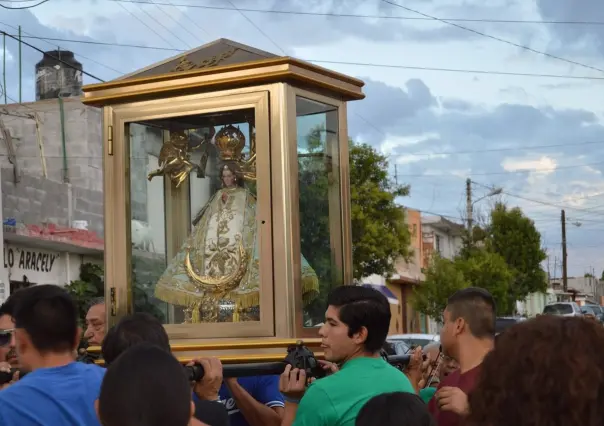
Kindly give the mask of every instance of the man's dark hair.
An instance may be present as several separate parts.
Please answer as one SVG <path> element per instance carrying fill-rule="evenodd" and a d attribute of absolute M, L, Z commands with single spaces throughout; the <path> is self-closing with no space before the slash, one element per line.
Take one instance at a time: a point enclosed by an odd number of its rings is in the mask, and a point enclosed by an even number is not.
<path fill-rule="evenodd" d="M 102 355 L 107 367 L 114 365 L 122 354 L 130 352 L 134 347 L 151 344 L 164 351 L 172 356 L 168 336 L 161 322 L 155 317 L 146 313 L 136 313 L 123 318 L 118 323 L 108 331 L 102 344 Z M 221 426 L 229 424 L 228 414 L 223 404 L 219 402 L 202 400 L 196 402 L 195 418 L 209 425 Z"/>
<path fill-rule="evenodd" d="M 53 285 L 37 285 L 19 291 L 18 298 L 12 312 L 16 328 L 24 329 L 29 336 L 34 347 L 41 353 L 55 353 L 75 350 L 78 337 L 78 311 L 72 298 L 63 288 Z"/>
<path fill-rule="evenodd" d="M 373 353 L 380 351 L 386 339 L 389 329 L 391 317 L 390 306 L 386 297 L 378 291 L 371 288 L 360 286 L 340 286 L 333 290 L 328 297 L 328 305 L 339 308 L 339 320 L 348 326 L 349 330 L 348 335 L 351 337 L 360 331 L 363 326 L 367 329 L 367 338 L 364 344 L 366 350 Z"/>
<path fill-rule="evenodd" d="M 495 302 L 491 294 L 486 289 L 475 287 L 470 287 L 458 291 L 451 296 L 448 300 L 446 308 L 450 315 L 452 322 L 462 317 L 468 325 L 471 334 L 477 338 L 493 338 L 495 333 L 496 309 Z"/>
<path fill-rule="evenodd" d="M 17 290 L 9 296 L 9 297 L 0 307 L 0 316 L 8 315 L 14 318 L 14 311 L 19 299 L 23 291 Z"/>
<path fill-rule="evenodd" d="M 403 392 L 381 394 L 374 397 L 366 403 L 360 411 L 355 422 L 355 426 L 372 426 L 376 425 L 385 426 L 398 426 L 404 424 L 416 426 L 433 426 L 434 424 L 432 417 L 428 410 L 427 405 L 415 394 Z"/>
<path fill-rule="evenodd" d="M 163 326 L 159 320 L 153 316 L 147 313 L 137 313 L 126 316 L 107 332 L 102 344 L 102 355 L 106 365 L 110 365 L 124 352 L 128 349 L 144 342 L 154 344 L 167 352 L 171 352 L 169 338 Z"/>
<path fill-rule="evenodd" d="M 107 370 L 102 383 L 99 398 L 99 416 L 102 424 L 106 426 L 188 426 L 191 416 L 191 386 L 180 363 L 168 351 L 150 343 L 141 343 L 125 351 Z"/>

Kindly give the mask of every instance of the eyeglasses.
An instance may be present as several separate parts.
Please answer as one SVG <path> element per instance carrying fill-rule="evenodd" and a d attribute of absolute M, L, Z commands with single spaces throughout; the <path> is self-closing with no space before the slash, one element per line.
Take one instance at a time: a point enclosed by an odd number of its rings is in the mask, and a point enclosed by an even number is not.
<path fill-rule="evenodd" d="M 15 330 L 13 327 L 12 329 L 8 329 L 0 330 L 0 347 L 4 347 L 10 344 L 12 336 Z"/>

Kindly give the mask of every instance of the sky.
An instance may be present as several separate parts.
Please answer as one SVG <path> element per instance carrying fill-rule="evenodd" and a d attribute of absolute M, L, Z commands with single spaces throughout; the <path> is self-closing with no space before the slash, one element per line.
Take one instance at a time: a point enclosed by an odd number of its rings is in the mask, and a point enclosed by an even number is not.
<path fill-rule="evenodd" d="M 579 7 L 566 0 L 316 0 L 139 0 L 96 0 L 84 1 L 50 0 L 37 6 L 38 1 L 0 1 L 0 29 L 13 36 L 21 25 L 25 42 L 45 51 L 59 48 L 73 51 L 86 72 L 107 81 L 218 38 L 227 38 L 278 54 L 294 56 L 365 80 L 366 99 L 349 104 L 349 133 L 353 140 L 370 144 L 389 157 L 392 180 L 410 185 L 411 195 L 398 200 L 402 205 L 458 221 L 465 217 L 465 180 L 471 178 L 475 215 L 479 220 L 497 200 L 520 208 L 536 222 L 550 261 L 544 265 L 552 277 L 561 277 L 561 209 L 566 210 L 569 275 L 580 276 L 593 269 L 599 277 L 604 269 L 604 130 L 602 100 L 604 96 L 604 10 L 597 0 L 582 0 Z M 22 101 L 34 100 L 34 67 L 42 55 L 31 47 L 22 46 Z M 8 37 L 6 57 L 7 94 L 11 100 L 18 100 L 18 43 Z M 502 188 L 502 195 L 489 197 L 490 188 Z M 97 82 L 86 75 L 85 83 Z"/>

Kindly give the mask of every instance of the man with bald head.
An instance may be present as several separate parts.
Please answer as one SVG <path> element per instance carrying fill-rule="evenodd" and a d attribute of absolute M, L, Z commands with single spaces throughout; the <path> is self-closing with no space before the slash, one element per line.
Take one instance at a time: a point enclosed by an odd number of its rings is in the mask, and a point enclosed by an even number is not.
<path fill-rule="evenodd" d="M 434 342 L 427 345 L 423 348 L 423 353 L 430 361 L 430 367 L 426 372 L 424 379 L 424 388 L 420 390 L 419 395 L 425 403 L 428 403 L 436 392 L 438 384 L 446 377 L 454 371 L 458 369 L 459 367 L 456 361 L 441 352 L 441 346 L 439 342 Z"/>

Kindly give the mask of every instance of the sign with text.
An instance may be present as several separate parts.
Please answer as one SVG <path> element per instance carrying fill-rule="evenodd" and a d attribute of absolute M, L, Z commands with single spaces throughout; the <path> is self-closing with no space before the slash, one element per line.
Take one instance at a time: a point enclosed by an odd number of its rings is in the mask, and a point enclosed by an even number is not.
<path fill-rule="evenodd" d="M 8 245 L 4 244 L 3 261 L 4 268 L 10 270 L 11 280 L 21 281 L 23 275 L 27 276 L 30 281 L 36 283 L 42 279 L 44 282 L 51 283 L 56 280 L 51 279 L 57 275 L 58 261 L 61 257 L 60 253 L 52 252 L 38 249 Z"/>

